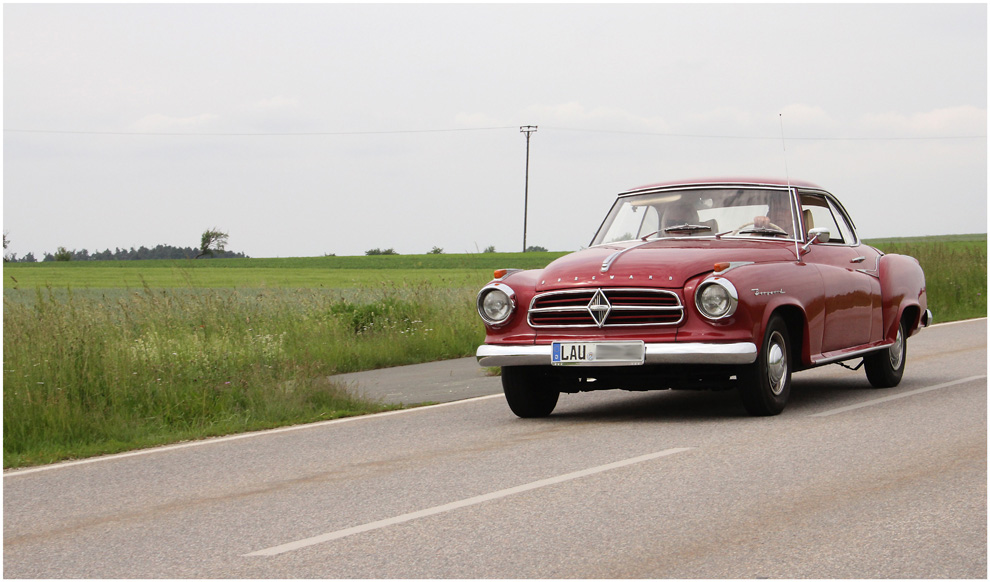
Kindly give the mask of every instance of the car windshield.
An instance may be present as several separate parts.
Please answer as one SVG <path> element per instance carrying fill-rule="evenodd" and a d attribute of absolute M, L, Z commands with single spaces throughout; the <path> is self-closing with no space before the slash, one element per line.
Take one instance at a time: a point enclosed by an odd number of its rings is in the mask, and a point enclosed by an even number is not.
<path fill-rule="evenodd" d="M 592 245 L 626 241 L 677 237 L 722 236 L 757 237 L 793 240 L 796 222 L 791 197 L 787 191 L 752 188 L 716 188 L 709 189 L 656 192 L 625 196 L 618 199 L 593 240 Z"/>

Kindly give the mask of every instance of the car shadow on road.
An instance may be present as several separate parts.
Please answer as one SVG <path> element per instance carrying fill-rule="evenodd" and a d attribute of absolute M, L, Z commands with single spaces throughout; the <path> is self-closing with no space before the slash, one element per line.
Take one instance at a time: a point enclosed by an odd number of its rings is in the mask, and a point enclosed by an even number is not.
<path fill-rule="evenodd" d="M 669 390 L 634 392 L 618 390 L 596 393 L 562 394 L 557 409 L 548 420 L 643 421 L 681 421 L 750 419 L 735 389 L 709 391 Z M 806 415 L 849 404 L 851 398 L 855 400 L 877 393 L 863 376 L 851 376 L 842 378 L 793 378 L 790 400 L 781 415 Z"/>

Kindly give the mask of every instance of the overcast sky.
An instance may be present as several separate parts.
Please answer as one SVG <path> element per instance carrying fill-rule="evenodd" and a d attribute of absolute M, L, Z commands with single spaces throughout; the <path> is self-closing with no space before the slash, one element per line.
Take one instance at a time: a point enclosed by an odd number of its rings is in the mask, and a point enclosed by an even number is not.
<path fill-rule="evenodd" d="M 12 243 L 7 252 L 43 254 L 58 248 L 98 250 L 167 244 L 197 247 L 202 231 L 216 226 L 230 235 L 228 248 L 256 257 L 362 254 L 375 246 L 418 255 L 439 246 L 449 253 L 522 250 L 525 140 L 519 125 L 538 125 L 531 142 L 527 244 L 568 251 L 586 246 L 620 190 L 654 182 L 703 176 L 780 176 L 812 181 L 835 193 L 851 212 L 862 238 L 987 232 L 987 4 L 884 5 L 51 5 L 3 5 L 3 228 Z"/>

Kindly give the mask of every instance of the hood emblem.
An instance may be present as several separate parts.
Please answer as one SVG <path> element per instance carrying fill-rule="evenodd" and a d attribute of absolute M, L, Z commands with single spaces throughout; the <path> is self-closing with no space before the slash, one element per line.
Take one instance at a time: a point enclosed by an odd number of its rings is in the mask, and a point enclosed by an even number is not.
<path fill-rule="evenodd" d="M 599 328 L 603 327 L 606 319 L 612 308 L 610 303 L 601 289 L 598 289 L 587 306 L 588 311 L 596 323 Z"/>

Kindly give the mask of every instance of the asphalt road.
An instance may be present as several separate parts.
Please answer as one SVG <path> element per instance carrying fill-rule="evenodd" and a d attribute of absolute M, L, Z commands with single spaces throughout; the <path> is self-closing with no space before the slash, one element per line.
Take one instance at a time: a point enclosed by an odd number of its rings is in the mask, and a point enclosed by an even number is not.
<path fill-rule="evenodd" d="M 909 341 L 908 369 L 900 386 L 885 390 L 870 389 L 864 374 L 832 366 L 796 374 L 790 406 L 777 418 L 747 418 L 734 392 L 608 392 L 563 396 L 554 416 L 523 421 L 513 416 L 500 396 L 484 396 L 430 407 L 194 443 L 4 474 L 4 576 L 10 578 L 57 577 L 496 578 L 724 578 L 987 578 L 987 324 L 986 320 L 931 327 Z M 481 377 L 463 379 L 469 392 L 498 381 Z M 414 385 L 395 369 L 399 393 Z"/>
<path fill-rule="evenodd" d="M 500 377 L 487 375 L 487 369 L 480 367 L 474 357 L 435 362 L 332 376 L 335 382 L 364 397 L 392 404 L 411 405 L 425 403 L 441 403 L 501 393 Z"/>

